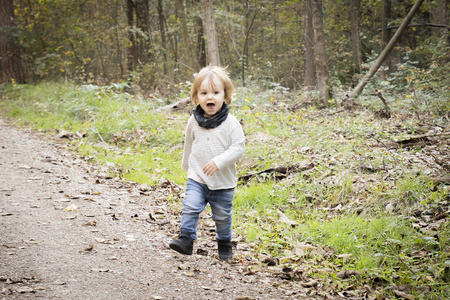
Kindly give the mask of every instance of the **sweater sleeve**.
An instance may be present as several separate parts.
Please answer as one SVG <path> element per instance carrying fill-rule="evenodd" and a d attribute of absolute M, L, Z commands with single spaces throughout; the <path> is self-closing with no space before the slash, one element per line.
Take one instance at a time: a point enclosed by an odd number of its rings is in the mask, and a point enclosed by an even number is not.
<path fill-rule="evenodd" d="M 239 158 L 244 154 L 245 150 L 245 137 L 241 126 L 239 122 L 235 119 L 234 123 L 231 129 L 230 135 L 231 139 L 231 145 L 226 151 L 219 155 L 213 158 L 214 163 L 215 163 L 219 170 L 225 167 L 236 163 Z"/>
<path fill-rule="evenodd" d="M 181 168 L 185 171 L 188 171 L 189 165 L 189 157 L 192 151 L 193 138 L 192 127 L 192 116 L 188 121 L 185 133 L 185 137 L 183 153 L 182 164 Z"/>

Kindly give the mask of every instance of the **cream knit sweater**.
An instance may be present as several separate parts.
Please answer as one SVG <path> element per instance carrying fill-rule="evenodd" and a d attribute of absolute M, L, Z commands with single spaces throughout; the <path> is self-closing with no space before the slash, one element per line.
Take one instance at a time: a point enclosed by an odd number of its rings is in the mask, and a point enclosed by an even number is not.
<path fill-rule="evenodd" d="M 199 126 L 193 115 L 188 121 L 185 134 L 185 140 L 182 164 L 182 169 L 188 172 L 188 178 L 207 185 L 210 190 L 227 189 L 236 187 L 237 183 L 236 178 L 236 162 L 242 156 L 245 151 L 245 137 L 241 126 L 238 120 L 229 113 L 227 119 L 217 127 L 212 129 L 206 129 Z M 206 176 L 201 169 L 212 159 L 219 169 L 211 176 Z"/>

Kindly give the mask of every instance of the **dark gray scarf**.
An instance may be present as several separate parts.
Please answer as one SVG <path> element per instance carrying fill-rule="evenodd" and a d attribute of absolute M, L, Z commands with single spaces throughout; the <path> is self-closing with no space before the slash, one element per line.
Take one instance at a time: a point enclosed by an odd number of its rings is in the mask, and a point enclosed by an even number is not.
<path fill-rule="evenodd" d="M 204 111 L 199 104 L 193 111 L 194 115 L 194 116 L 200 127 L 207 128 L 205 129 L 210 129 L 218 127 L 223 121 L 225 121 L 228 115 L 229 111 L 229 109 L 226 103 L 223 103 L 221 110 L 214 115 L 207 119 L 204 115 Z"/>

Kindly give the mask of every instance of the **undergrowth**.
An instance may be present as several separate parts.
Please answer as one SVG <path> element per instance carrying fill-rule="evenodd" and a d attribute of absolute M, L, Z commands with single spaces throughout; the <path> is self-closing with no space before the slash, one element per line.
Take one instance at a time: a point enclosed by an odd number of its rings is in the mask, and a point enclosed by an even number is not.
<path fill-rule="evenodd" d="M 450 279 L 449 198 L 448 185 L 434 184 L 431 178 L 448 173 L 445 164 L 436 164 L 439 159 L 448 160 L 448 140 L 420 147 L 406 148 L 388 146 L 410 135 L 448 131 L 448 120 L 442 112 L 425 121 L 415 119 L 417 114 L 393 98 L 393 117 L 387 120 L 376 118 L 370 108 L 356 111 L 320 110 L 311 105 L 300 107 L 296 104 L 302 96 L 278 96 L 270 92 L 259 93 L 241 88 L 230 110 L 242 122 L 247 140 L 247 150 L 238 167 L 239 182 L 234 203 L 234 229 L 253 245 L 256 253 L 275 257 L 279 264 L 303 272 L 302 276 L 314 278 L 337 290 L 348 290 L 353 286 L 362 287 L 367 284 L 380 295 L 393 295 L 393 287 L 404 284 L 412 285 L 414 297 L 426 299 L 446 298 Z M 53 135 L 70 132 L 73 138 L 67 140 L 70 147 L 77 155 L 102 166 L 99 170 L 106 175 L 152 185 L 167 179 L 180 185 L 185 185 L 186 175 L 180 168 L 184 140 L 183 131 L 190 114 L 155 112 L 161 102 L 141 98 L 126 93 L 117 85 L 106 87 L 78 86 L 44 83 L 36 86 L 0 85 L 2 115 L 10 118 L 15 124 Z M 345 270 L 358 271 L 350 279 L 338 274 Z M 288 171 L 282 174 L 272 169 L 283 165 Z M 430 105 L 442 107 L 446 104 L 434 100 Z"/>

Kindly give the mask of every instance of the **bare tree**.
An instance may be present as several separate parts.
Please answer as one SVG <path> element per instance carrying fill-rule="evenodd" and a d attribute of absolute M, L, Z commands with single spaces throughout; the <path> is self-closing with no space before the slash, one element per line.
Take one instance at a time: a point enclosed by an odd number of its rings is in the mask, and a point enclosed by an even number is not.
<path fill-rule="evenodd" d="M 220 60 L 218 42 L 215 28 L 215 24 L 213 12 L 213 0 L 203 0 L 205 15 L 205 22 L 207 42 L 207 46 L 208 60 L 210 65 L 220 66 Z"/>
<path fill-rule="evenodd" d="M 17 83 L 26 83 L 25 75 L 21 59 L 18 35 L 16 34 L 17 28 L 14 23 L 14 9 L 12 0 L 0 0 L 0 48 L 1 74 L 0 83 L 11 82 L 13 81 Z"/>

